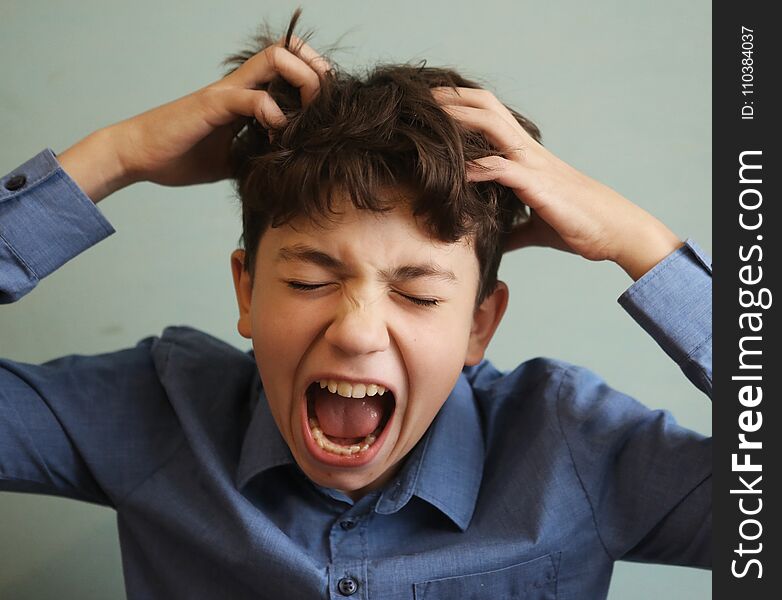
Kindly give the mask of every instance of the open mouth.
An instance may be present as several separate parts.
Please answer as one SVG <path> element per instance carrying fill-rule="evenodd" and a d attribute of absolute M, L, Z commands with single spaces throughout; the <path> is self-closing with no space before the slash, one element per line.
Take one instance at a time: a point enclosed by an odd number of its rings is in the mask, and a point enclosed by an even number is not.
<path fill-rule="evenodd" d="M 375 455 L 384 438 L 383 434 L 394 412 L 395 400 L 392 392 L 377 384 L 353 383 L 324 379 L 312 383 L 306 390 L 307 409 L 306 424 L 313 443 L 311 450 L 319 460 L 333 464 L 338 460 L 340 464 L 347 459 L 352 464 L 367 462 Z"/>

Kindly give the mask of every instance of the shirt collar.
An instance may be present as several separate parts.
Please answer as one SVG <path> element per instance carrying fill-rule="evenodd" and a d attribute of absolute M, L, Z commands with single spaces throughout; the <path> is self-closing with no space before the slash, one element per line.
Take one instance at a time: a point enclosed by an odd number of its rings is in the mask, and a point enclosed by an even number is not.
<path fill-rule="evenodd" d="M 482 478 L 485 452 L 484 437 L 478 408 L 471 388 L 465 376 L 461 375 L 451 393 L 426 433 L 413 450 L 399 475 L 383 492 L 374 510 L 381 514 L 395 513 L 404 507 L 413 495 L 431 504 L 445 514 L 463 531 L 467 529 L 473 515 Z"/>
<path fill-rule="evenodd" d="M 235 482 L 240 492 L 256 475 L 277 466 L 291 464 L 295 462 L 288 446 L 278 429 L 271 413 L 264 391 L 260 389 L 254 396 L 256 405 L 252 408 L 252 416 L 244 437 Z"/>
<path fill-rule="evenodd" d="M 485 447 L 480 415 L 472 390 L 465 376 L 461 374 L 454 388 L 427 431 L 408 457 L 401 471 L 382 492 L 375 508 L 376 513 L 390 514 L 401 510 L 414 495 L 434 506 L 449 518 L 463 531 L 467 529 L 473 515 L 483 473 Z M 261 388 L 252 413 L 252 417 L 244 438 L 236 478 L 237 487 L 240 491 L 257 475 L 273 467 L 295 463 L 289 448 L 281 435 L 271 414 L 265 394 Z"/>

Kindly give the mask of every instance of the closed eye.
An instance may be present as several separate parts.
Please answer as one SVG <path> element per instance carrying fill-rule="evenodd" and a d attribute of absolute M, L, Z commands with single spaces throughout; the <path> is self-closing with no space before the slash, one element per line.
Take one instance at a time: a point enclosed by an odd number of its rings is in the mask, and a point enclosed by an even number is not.
<path fill-rule="evenodd" d="M 400 292 L 396 292 L 401 296 L 412 303 L 420 306 L 429 307 L 434 307 L 438 305 L 439 301 L 435 299 L 417 298 L 419 297 L 411 296 L 407 295 Z"/>
<path fill-rule="evenodd" d="M 321 288 L 329 284 L 324 283 L 320 284 L 308 284 L 296 281 L 287 281 L 286 283 L 290 288 L 300 290 L 313 290 Z"/>
<path fill-rule="evenodd" d="M 421 298 L 404 294 L 400 292 L 395 292 L 399 295 L 415 305 L 426 307 L 432 307 L 436 306 L 440 303 L 437 299 Z M 314 284 L 309 284 L 297 281 L 286 281 L 286 283 L 290 288 L 303 291 L 313 291 L 329 285 L 328 283 Z"/>

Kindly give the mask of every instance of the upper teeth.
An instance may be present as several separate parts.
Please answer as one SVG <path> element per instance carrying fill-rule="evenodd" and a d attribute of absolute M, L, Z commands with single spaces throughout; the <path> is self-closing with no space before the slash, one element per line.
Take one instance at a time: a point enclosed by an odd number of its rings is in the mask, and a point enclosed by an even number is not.
<path fill-rule="evenodd" d="M 331 393 L 336 393 L 341 396 L 349 398 L 362 398 L 366 396 L 383 395 L 387 389 L 383 386 L 372 383 L 368 384 L 360 383 L 352 383 L 330 379 L 325 379 L 318 381 L 321 389 L 328 388 Z"/>

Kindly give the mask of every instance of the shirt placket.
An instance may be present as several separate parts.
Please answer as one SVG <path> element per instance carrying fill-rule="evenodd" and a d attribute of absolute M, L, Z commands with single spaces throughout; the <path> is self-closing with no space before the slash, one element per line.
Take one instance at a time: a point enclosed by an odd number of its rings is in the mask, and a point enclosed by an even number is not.
<path fill-rule="evenodd" d="M 364 506 L 357 505 L 352 507 L 333 522 L 329 536 L 331 559 L 328 570 L 328 585 L 329 597 L 333 600 L 344 600 L 348 597 L 352 600 L 368 600 L 367 564 L 368 560 L 367 549 L 368 522 L 370 512 L 366 503 L 359 503 Z"/>

